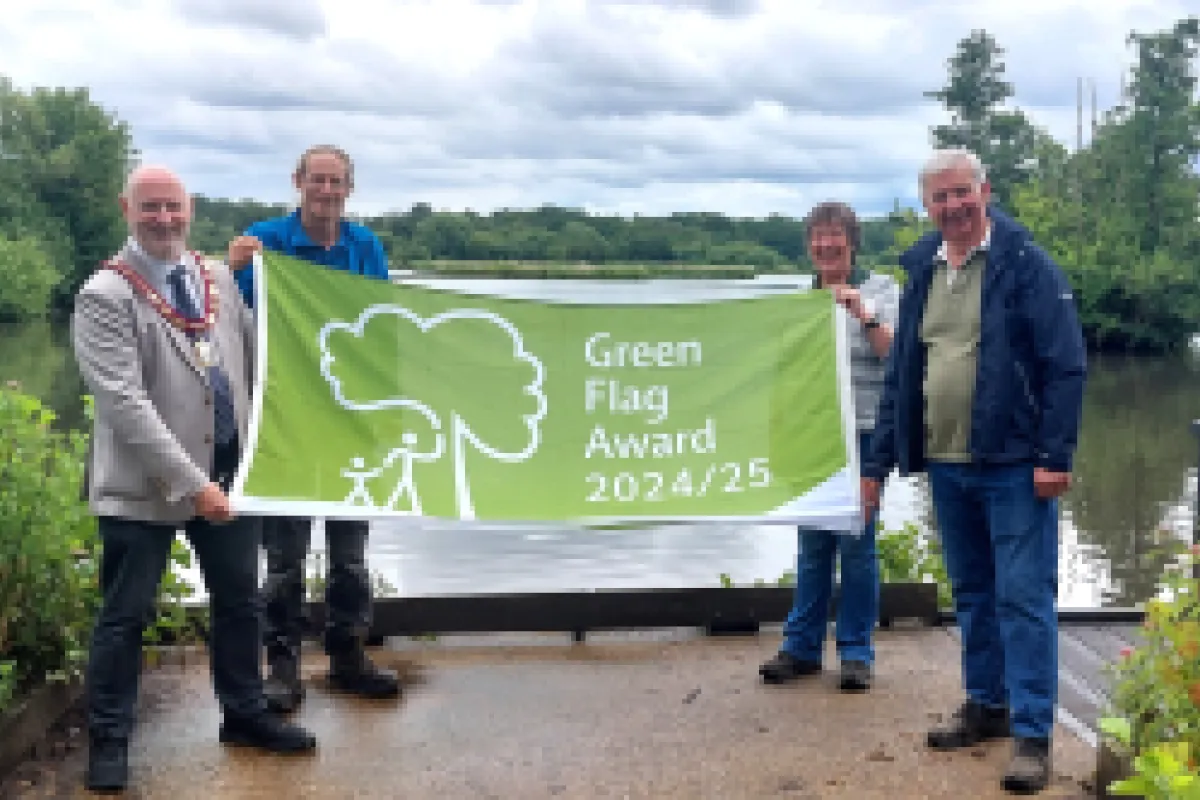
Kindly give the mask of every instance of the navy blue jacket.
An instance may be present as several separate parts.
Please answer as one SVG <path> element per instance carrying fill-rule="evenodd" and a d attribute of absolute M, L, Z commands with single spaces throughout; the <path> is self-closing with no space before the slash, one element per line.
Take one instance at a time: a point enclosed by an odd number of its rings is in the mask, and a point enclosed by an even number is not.
<path fill-rule="evenodd" d="M 970 453 L 977 464 L 1028 463 L 1055 471 L 1071 471 L 1080 426 L 1086 370 L 1086 350 L 1071 288 L 1062 271 L 1021 225 L 1002 212 L 989 208 L 992 230 L 982 287 L 981 326 L 969 443 Z M 902 297 L 870 451 L 863 455 L 862 476 L 882 480 L 897 466 L 902 476 L 925 471 L 925 410 L 923 386 L 926 352 L 920 337 L 921 322 L 935 268 L 934 259 L 943 240 L 939 231 L 923 237 L 899 258 L 908 278 Z"/>

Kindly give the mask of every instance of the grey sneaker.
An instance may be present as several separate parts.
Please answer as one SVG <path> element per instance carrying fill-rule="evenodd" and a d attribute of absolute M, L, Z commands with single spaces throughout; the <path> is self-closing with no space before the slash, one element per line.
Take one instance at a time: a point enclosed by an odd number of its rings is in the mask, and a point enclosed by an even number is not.
<path fill-rule="evenodd" d="M 1035 739 L 1019 738 L 1014 741 L 1012 758 L 1002 781 L 1002 786 L 1006 791 L 1016 794 L 1035 794 L 1047 787 L 1051 772 L 1051 747 L 1049 739 Z"/>
<path fill-rule="evenodd" d="M 949 750 L 970 747 L 980 742 L 993 739 L 1006 738 L 1010 735 L 1010 722 L 1007 708 L 991 709 L 971 701 L 965 701 L 953 715 L 950 720 L 931 729 L 927 735 L 927 744 L 932 748 L 940 750 Z"/>
<path fill-rule="evenodd" d="M 782 684 L 803 677 L 820 673 L 823 665 L 818 661 L 807 661 L 798 659 L 787 652 L 782 650 L 774 657 L 760 666 L 759 673 L 765 683 L 772 684 Z"/>
<path fill-rule="evenodd" d="M 843 692 L 854 693 L 867 692 L 870 688 L 872 675 L 870 666 L 866 663 L 861 661 L 846 661 L 841 664 L 839 687 Z"/>

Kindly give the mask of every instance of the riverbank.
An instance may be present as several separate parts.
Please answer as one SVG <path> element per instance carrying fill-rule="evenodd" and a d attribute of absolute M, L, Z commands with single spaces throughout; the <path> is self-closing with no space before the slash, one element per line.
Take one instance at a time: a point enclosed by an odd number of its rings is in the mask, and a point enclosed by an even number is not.
<path fill-rule="evenodd" d="M 320 736 L 320 751 L 312 759 L 288 760 L 223 749 L 215 740 L 219 718 L 202 656 L 147 673 L 132 766 L 137 798 L 153 799 L 302 797 L 317 800 L 349 798 L 710 798 L 1008 798 L 997 786 L 1008 757 L 1008 743 L 1000 742 L 956 754 L 933 753 L 923 746 L 924 730 L 959 697 L 959 647 L 948 630 L 921 628 L 878 632 L 878 678 L 871 694 L 854 696 L 837 693 L 832 674 L 784 687 L 763 686 L 756 668 L 779 644 L 776 630 L 748 638 L 703 639 L 687 633 L 596 634 L 580 645 L 560 636 L 448 637 L 432 642 L 392 640 L 377 658 L 408 675 L 413 684 L 399 705 L 360 702 L 328 696 L 320 682 L 323 658 L 307 657 L 308 701 L 297 717 Z M 1082 797 L 1094 766 L 1094 750 L 1061 726 L 1055 733 L 1055 782 L 1041 797 Z M 31 785 L 0 787 L 0 795 L 17 799 L 83 796 L 84 749 L 68 750 Z"/>

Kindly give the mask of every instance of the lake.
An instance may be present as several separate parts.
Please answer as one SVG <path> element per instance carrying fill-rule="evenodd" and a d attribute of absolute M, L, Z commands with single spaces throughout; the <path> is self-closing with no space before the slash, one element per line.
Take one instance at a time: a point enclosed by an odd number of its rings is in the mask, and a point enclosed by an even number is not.
<path fill-rule="evenodd" d="M 1085 402 L 1083 427 L 1076 460 L 1075 485 L 1061 503 L 1060 605 L 1066 607 L 1128 606 L 1153 596 L 1166 557 L 1164 544 L 1191 541 L 1196 500 L 1198 443 L 1189 430 L 1191 419 L 1200 418 L 1200 358 L 1186 354 L 1176 357 L 1093 357 Z M 642 530 L 588 530 L 539 526 L 524 530 L 423 520 L 374 523 L 371 541 L 371 568 L 403 595 L 553 591 L 583 589 L 715 586 L 724 572 L 736 582 L 772 581 L 792 567 L 796 544 L 795 531 L 784 526 L 673 526 Z M 64 326 L 42 323 L 0 324 L 0 382 L 14 380 L 51 405 L 68 425 L 82 424 L 82 386 Z M 908 520 L 927 527 L 932 524 L 927 487 L 920 478 L 888 483 L 882 517 L 886 528 L 898 528 Z M 319 531 L 314 537 L 314 563 L 325 546 Z"/>

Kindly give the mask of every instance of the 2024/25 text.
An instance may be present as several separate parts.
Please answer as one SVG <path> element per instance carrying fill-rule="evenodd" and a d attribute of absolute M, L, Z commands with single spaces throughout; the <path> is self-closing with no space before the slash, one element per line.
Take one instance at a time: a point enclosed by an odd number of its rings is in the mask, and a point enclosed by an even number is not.
<path fill-rule="evenodd" d="M 657 471 L 635 472 L 625 471 L 612 475 L 596 472 L 590 473 L 586 478 L 589 489 L 587 502 L 632 502 L 638 500 L 649 502 L 663 501 L 669 498 L 699 498 L 711 493 L 739 493 L 749 489 L 770 487 L 772 479 L 768 458 L 754 458 L 744 462 L 710 463 L 703 471 L 685 466 L 673 473 Z"/>

